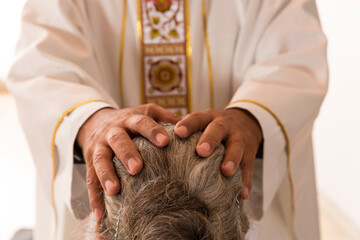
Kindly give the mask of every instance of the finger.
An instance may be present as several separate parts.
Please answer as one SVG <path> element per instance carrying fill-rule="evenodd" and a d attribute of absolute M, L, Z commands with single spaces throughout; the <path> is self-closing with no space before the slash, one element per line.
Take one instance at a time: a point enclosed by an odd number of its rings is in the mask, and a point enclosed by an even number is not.
<path fill-rule="evenodd" d="M 95 231 L 97 240 L 104 240 L 104 238 L 100 235 L 98 233 L 101 228 L 101 221 L 96 221 L 95 226 Z"/>
<path fill-rule="evenodd" d="M 141 113 L 150 117 L 156 121 L 159 122 L 171 123 L 175 124 L 176 123 L 181 119 L 180 116 L 179 116 L 172 112 L 156 104 L 146 104 L 144 105 Z"/>
<path fill-rule="evenodd" d="M 102 194 L 103 190 L 95 172 L 95 170 L 92 165 L 88 166 L 87 167 L 86 182 L 87 184 L 89 199 L 90 206 L 94 214 L 97 221 L 101 220 L 104 214 L 105 209 Z"/>
<path fill-rule="evenodd" d="M 233 176 L 235 173 L 238 167 L 243 156 L 245 144 L 240 136 L 233 135 L 226 141 L 225 145 L 225 149 L 226 149 L 224 158 L 223 162 L 221 166 L 221 172 L 226 176 Z"/>
<path fill-rule="evenodd" d="M 138 174 L 141 170 L 143 166 L 141 158 L 133 142 L 125 131 L 121 129 L 115 129 L 110 132 L 110 133 L 107 138 L 109 145 L 116 155 L 122 162 L 125 167 L 130 174 L 134 175 Z"/>
<path fill-rule="evenodd" d="M 154 120 L 148 116 L 144 115 L 137 114 L 130 117 L 126 120 L 125 124 L 127 129 L 132 133 L 137 135 L 141 135 L 148 139 L 155 145 L 159 147 L 163 147 L 167 145 L 169 142 L 169 137 L 165 129 Z"/>
<path fill-rule="evenodd" d="M 120 188 L 118 177 L 116 176 L 112 160 L 113 156 L 111 149 L 107 146 L 102 145 L 98 145 L 95 149 L 93 155 L 93 166 L 97 176 L 102 186 L 105 190 L 108 195 L 113 195 L 117 194 Z"/>
<path fill-rule="evenodd" d="M 204 129 L 212 120 L 212 115 L 205 111 L 201 112 L 198 112 L 192 113 L 188 115 L 178 122 L 175 127 L 174 131 L 177 136 L 181 138 L 185 138 L 189 136 L 193 133 L 200 130 Z"/>
<path fill-rule="evenodd" d="M 243 190 L 241 194 L 241 196 L 243 199 L 247 199 L 250 197 L 252 182 L 252 180 L 254 168 L 255 154 L 253 154 L 249 152 L 245 151 L 244 156 L 240 164 L 241 171 L 242 175 L 243 186 Z"/>
<path fill-rule="evenodd" d="M 213 121 L 209 124 L 208 125 L 198 141 L 196 149 L 197 153 L 202 157 L 207 157 L 211 155 L 213 151 L 227 135 L 228 133 L 228 126 L 226 126 L 223 122 L 219 120 L 214 120 L 216 121 Z"/>

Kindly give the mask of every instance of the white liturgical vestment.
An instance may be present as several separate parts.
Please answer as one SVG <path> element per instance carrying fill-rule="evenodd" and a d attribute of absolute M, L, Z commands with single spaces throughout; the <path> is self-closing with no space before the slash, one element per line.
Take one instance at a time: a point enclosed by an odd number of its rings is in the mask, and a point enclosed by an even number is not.
<path fill-rule="evenodd" d="M 186 38 L 186 51 L 181 46 L 170 50 L 186 55 L 161 63 L 154 58 L 144 62 L 144 50 L 146 46 L 141 41 L 139 4 L 146 1 L 136 0 L 29 0 L 25 6 L 22 17 L 22 30 L 14 62 L 9 72 L 7 87 L 15 97 L 21 123 L 25 132 L 37 170 L 37 195 L 35 240 L 73 240 L 87 239 L 89 235 L 84 234 L 84 220 L 90 212 L 85 177 L 85 165 L 74 162 L 74 144 L 79 128 L 95 111 L 105 107 L 121 108 L 138 106 L 146 100 L 161 101 L 153 96 L 158 90 L 155 78 L 152 88 L 143 90 L 144 63 L 163 66 L 187 64 L 187 85 L 182 87 L 176 82 L 165 87 L 179 92 L 179 112 L 186 111 L 186 107 L 180 104 L 187 102 L 189 111 L 199 111 L 212 107 L 220 109 L 235 107 L 245 109 L 254 115 L 260 123 L 264 138 L 262 158 L 256 159 L 251 197 L 246 202 L 246 210 L 251 222 L 251 227 L 247 239 L 282 240 L 292 239 L 311 240 L 320 239 L 311 134 L 314 122 L 327 89 L 326 39 L 321 29 L 314 0 L 186 0 L 185 9 L 187 21 L 187 30 L 170 31 L 164 38 Z M 151 29 L 151 38 L 161 37 L 163 29 Z M 163 4 L 161 11 L 168 11 L 166 4 L 174 1 L 148 1 Z M 159 20 L 154 16 L 153 25 Z M 146 53 L 153 53 L 158 50 L 150 50 Z"/>

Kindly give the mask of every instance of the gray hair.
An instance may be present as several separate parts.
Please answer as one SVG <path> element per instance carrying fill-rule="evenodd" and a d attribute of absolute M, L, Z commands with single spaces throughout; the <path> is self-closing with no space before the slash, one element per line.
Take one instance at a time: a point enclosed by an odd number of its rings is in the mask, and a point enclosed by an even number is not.
<path fill-rule="evenodd" d="M 219 170 L 224 154 L 224 147 L 221 143 L 210 157 L 202 158 L 197 155 L 195 148 L 201 132 L 196 133 L 185 139 L 180 139 L 174 135 L 174 126 L 163 124 L 171 140 L 166 148 L 159 148 L 143 137 L 137 137 L 133 140 L 144 162 L 144 166 L 141 172 L 135 176 L 130 175 L 117 157 L 113 158 L 116 171 L 121 183 L 121 192 L 115 196 L 104 195 L 106 213 L 97 232 L 106 240 L 120 239 L 125 240 L 154 240 L 165 239 L 180 240 L 184 239 L 189 240 L 195 239 L 208 240 L 242 240 L 249 227 L 248 220 L 243 209 L 243 200 L 239 197 L 242 189 L 242 183 L 240 170 L 232 177 L 224 177 Z"/>

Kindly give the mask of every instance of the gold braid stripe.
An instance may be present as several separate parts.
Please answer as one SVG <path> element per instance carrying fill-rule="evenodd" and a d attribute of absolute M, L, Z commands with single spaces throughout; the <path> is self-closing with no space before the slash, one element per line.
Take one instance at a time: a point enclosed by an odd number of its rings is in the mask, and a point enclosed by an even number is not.
<path fill-rule="evenodd" d="M 287 165 L 287 171 L 288 179 L 290 187 L 291 207 L 292 230 L 293 238 L 297 239 L 295 232 L 295 203 L 294 188 L 293 179 L 291 173 L 290 151 L 290 143 L 288 135 L 285 128 L 283 124 L 277 115 L 270 109 L 264 105 L 258 102 L 251 100 L 246 99 L 242 100 L 237 100 L 230 103 L 225 107 L 228 107 L 236 103 L 243 102 L 247 102 L 252 103 L 259 106 L 265 110 L 271 115 L 272 115 L 280 127 L 285 139 L 286 145 Z"/>
<path fill-rule="evenodd" d="M 141 92 L 141 103 L 144 104 L 145 104 L 145 85 L 143 81 L 144 77 L 144 65 L 143 58 L 144 56 L 142 44 L 142 37 L 143 33 L 142 26 L 142 7 L 141 0 L 137 0 L 137 26 L 139 43 L 140 55 L 140 60 L 141 58 L 140 65 L 140 74 Z"/>
<path fill-rule="evenodd" d="M 120 104 L 121 108 L 124 108 L 124 104 L 123 87 L 123 58 L 124 50 L 125 34 L 126 28 L 127 10 L 127 0 L 124 0 L 123 3 L 123 16 L 122 20 L 121 37 L 120 47 L 119 66 L 119 78 L 118 76 L 119 82 L 119 86 L 120 100 Z"/>
<path fill-rule="evenodd" d="M 191 37 L 191 33 L 189 11 L 189 5 L 188 0 L 184 0 L 185 10 L 186 33 L 186 50 L 187 64 L 187 68 L 188 88 L 188 105 L 189 112 L 190 114 L 193 110 L 192 101 L 192 66 L 191 62 L 192 54 Z"/>
<path fill-rule="evenodd" d="M 55 203 L 55 199 L 54 184 L 56 176 L 55 161 L 55 142 L 56 134 L 61 123 L 66 116 L 79 107 L 92 102 L 104 102 L 106 101 L 95 99 L 97 100 L 89 100 L 78 104 L 65 111 L 58 120 L 54 130 L 53 133 L 51 145 L 51 149 L 52 167 L 52 175 L 51 190 L 52 206 L 54 211 L 55 217 L 55 226 L 57 226 L 57 211 Z"/>
<path fill-rule="evenodd" d="M 205 0 L 202 0 L 202 7 L 203 23 L 205 43 L 207 56 L 208 68 L 209 81 L 210 95 L 210 107 L 213 108 L 214 108 L 214 99 L 213 80 L 213 74 L 211 58 L 211 54 L 209 41 L 207 25 L 206 9 Z"/>

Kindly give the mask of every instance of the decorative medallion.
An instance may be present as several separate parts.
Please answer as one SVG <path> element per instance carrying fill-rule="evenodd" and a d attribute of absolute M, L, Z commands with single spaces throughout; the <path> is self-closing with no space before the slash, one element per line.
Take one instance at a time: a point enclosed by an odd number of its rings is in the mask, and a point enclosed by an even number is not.
<path fill-rule="evenodd" d="M 142 52 L 142 71 L 143 103 L 155 103 L 164 107 L 180 115 L 186 114 L 191 110 L 189 69 L 190 63 L 190 43 L 188 39 L 186 18 L 187 10 L 187 0 L 139 0 L 139 10 L 140 16 L 138 26 Z"/>
<path fill-rule="evenodd" d="M 153 91 L 157 90 L 163 92 L 169 92 L 175 89 L 177 89 L 181 88 L 180 85 L 182 78 L 182 73 L 180 68 L 179 67 L 178 62 L 175 62 L 171 60 L 160 60 L 152 64 L 152 61 L 150 61 L 151 67 L 150 66 L 149 76 L 149 80 L 153 88 L 149 91 Z"/>

